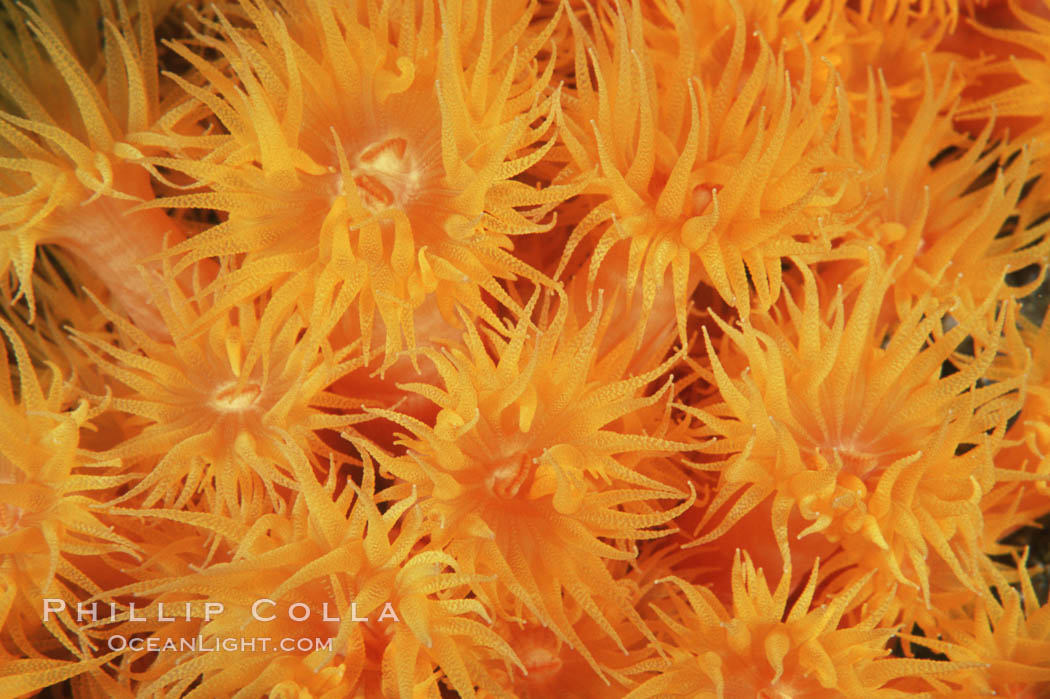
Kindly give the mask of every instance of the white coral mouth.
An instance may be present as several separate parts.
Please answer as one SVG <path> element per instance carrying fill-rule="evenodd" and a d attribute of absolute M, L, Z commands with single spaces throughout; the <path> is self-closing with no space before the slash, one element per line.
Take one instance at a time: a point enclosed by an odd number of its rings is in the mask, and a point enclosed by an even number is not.
<path fill-rule="evenodd" d="M 423 173 L 411 155 L 406 138 L 392 137 L 371 144 L 359 153 L 356 165 L 352 171 L 352 176 L 363 204 L 375 213 L 391 207 L 402 208 L 414 199 L 420 189 Z"/>
<path fill-rule="evenodd" d="M 241 413 L 246 412 L 254 408 L 262 392 L 261 387 L 254 383 L 243 383 L 239 381 L 230 381 L 219 387 L 212 396 L 211 405 L 218 411 L 222 413 Z"/>

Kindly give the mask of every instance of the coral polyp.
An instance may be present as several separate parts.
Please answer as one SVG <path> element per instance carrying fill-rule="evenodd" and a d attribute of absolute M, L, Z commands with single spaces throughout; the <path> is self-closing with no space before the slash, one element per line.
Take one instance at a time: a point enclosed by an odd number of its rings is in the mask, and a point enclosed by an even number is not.
<path fill-rule="evenodd" d="M 528 315 L 507 331 L 509 337 L 468 331 L 462 348 L 450 348 L 445 356 L 431 356 L 446 387 L 405 386 L 428 396 L 440 406 L 434 427 L 395 414 L 373 411 L 410 430 L 397 444 L 406 453 L 398 458 L 378 450 L 375 455 L 383 470 L 414 485 L 421 496 L 420 506 L 438 528 L 431 536 L 449 547 L 471 573 L 495 578 L 479 590 L 480 596 L 508 619 L 517 619 L 525 610 L 597 666 L 568 621 L 568 608 L 578 606 L 619 644 L 619 638 L 599 608 L 606 602 L 644 631 L 644 626 L 601 563 L 635 558 L 635 542 L 658 538 L 668 531 L 660 528 L 693 502 L 688 493 L 645 474 L 647 458 L 676 455 L 689 447 L 659 434 L 634 433 L 634 416 L 666 401 L 666 389 L 645 397 L 642 390 L 666 369 L 663 364 L 644 376 L 621 376 L 631 348 L 626 342 L 602 356 L 598 351 L 612 315 L 600 309 L 581 327 L 563 297 L 552 317 L 530 338 Z M 500 358 L 496 364 L 489 355 L 490 346 Z M 535 310 L 536 295 L 525 309 Z"/>
<path fill-rule="evenodd" d="M 1050 0 L 29 0 L 0 3 L 0 681 L 0 697 L 479 697 L 765 697 L 1042 696 L 1050 692 L 1050 199 L 1046 110 L 1050 71 Z"/>
<path fill-rule="evenodd" d="M 549 90 L 550 71 L 540 72 L 535 58 L 549 29 L 533 32 L 525 21 L 504 25 L 510 15 L 491 6 L 425 3 L 377 7 L 378 15 L 324 3 L 290 3 L 288 15 L 275 14 L 250 1 L 238 8 L 253 25 L 242 29 L 220 14 L 215 29 L 219 37 L 198 34 L 198 42 L 222 56 L 234 72 L 229 76 L 181 44 L 172 47 L 208 81 L 203 87 L 175 78 L 229 133 L 204 133 L 194 138 L 171 135 L 189 158 L 160 157 L 150 162 L 183 173 L 200 192 L 166 197 L 155 205 L 219 209 L 227 220 L 166 253 L 181 257 L 176 269 L 217 254 L 244 254 L 244 287 L 256 293 L 281 280 L 298 264 L 350 266 L 362 285 L 353 323 L 368 357 L 377 321 L 387 364 L 404 347 L 415 347 L 414 312 L 431 293 L 441 299 L 454 297 L 477 317 L 491 316 L 481 293 L 512 303 L 496 281 L 521 275 L 541 281 L 544 277 L 508 255 L 512 236 L 548 231 L 547 212 L 567 194 L 565 186 L 538 191 L 512 179 L 538 161 L 552 146 L 557 93 Z M 457 321 L 450 304 L 441 303 L 447 320 Z M 450 31 L 437 39 L 438 22 Z"/>
<path fill-rule="evenodd" d="M 151 139 L 144 133 L 160 121 L 179 121 L 179 110 L 163 114 L 149 2 L 140 3 L 133 20 L 126 6 L 105 2 L 82 8 L 85 16 L 68 21 L 47 1 L 36 7 L 13 11 L 9 20 L 17 29 L 12 33 L 5 26 L 0 66 L 4 76 L 0 91 L 4 105 L 0 130 L 0 181 L 4 198 L 0 220 L 0 269 L 14 274 L 19 296 L 25 295 L 31 316 L 35 311 L 33 283 L 34 252 L 38 245 L 49 244 L 69 249 L 106 282 L 115 299 L 145 332 L 164 333 L 150 304 L 147 279 L 159 278 L 159 265 L 142 265 L 165 245 L 179 243 L 185 235 L 177 222 L 158 211 L 134 210 L 134 204 L 154 199 L 149 173 L 141 161 Z M 104 28 L 109 47 L 101 76 L 90 74 L 73 50 L 68 33 L 79 29 L 76 23 L 95 23 Z M 88 59 L 93 63 L 103 57 L 103 48 L 93 40 Z M 33 91 L 47 84 L 46 95 Z"/>
<path fill-rule="evenodd" d="M 226 306 L 223 297 L 211 298 L 209 303 L 192 304 L 173 283 L 160 307 L 173 343 L 156 342 L 121 319 L 113 317 L 113 323 L 128 333 L 117 346 L 86 335 L 75 336 L 113 387 L 112 408 L 129 416 L 126 425 L 138 427 L 105 455 L 123 460 L 140 479 L 122 498 L 131 499 L 143 494 L 142 506 L 161 502 L 178 510 L 204 493 L 210 512 L 250 518 L 287 507 L 286 497 L 276 490 L 296 489 L 290 465 L 281 448 L 293 443 L 303 448 L 321 443 L 314 430 L 342 428 L 355 419 L 326 412 L 324 407 L 348 403 L 324 389 L 360 362 L 347 359 L 348 352 L 325 346 L 324 333 L 336 324 L 338 304 L 327 316 L 314 316 L 308 329 L 306 319 L 274 298 Z M 203 314 L 221 310 L 221 318 L 205 329 L 199 327 Z"/>
<path fill-rule="evenodd" d="M 1005 315 L 995 319 L 988 346 L 975 343 L 973 357 L 953 357 L 966 335 L 982 333 L 990 302 L 972 311 L 955 311 L 951 330 L 941 330 L 952 306 L 936 306 L 927 298 L 915 299 L 916 309 L 889 334 L 877 321 L 892 272 L 871 258 L 864 286 L 848 301 L 839 287 L 833 299 L 821 302 L 814 273 L 803 266 L 801 300 L 785 294 L 785 317 L 769 329 L 745 321 L 739 331 L 715 316 L 723 332 L 746 357 L 733 358 L 743 375 L 730 375 L 706 337 L 718 394 L 709 408 L 684 407 L 701 424 L 698 435 L 713 435 L 725 443 L 718 449 L 731 455 L 703 523 L 712 523 L 697 543 L 713 541 L 769 496 L 772 500 L 770 529 L 785 557 L 790 548 L 789 539 L 820 535 L 828 568 L 872 575 L 875 589 L 893 585 L 916 588 L 929 605 L 931 560 L 938 558 L 965 588 L 976 585 L 983 517 L 979 502 L 1000 483 L 1018 476 L 995 468 L 994 455 L 1003 443 L 1007 420 L 1020 409 L 1020 385 L 1015 379 L 977 385 L 994 360 Z M 791 513 L 801 514 L 802 530 L 788 526 Z M 903 605 L 908 596 L 899 592 L 894 597 Z M 949 365 L 954 373 L 941 375 Z M 732 357 L 727 346 L 722 357 Z"/>

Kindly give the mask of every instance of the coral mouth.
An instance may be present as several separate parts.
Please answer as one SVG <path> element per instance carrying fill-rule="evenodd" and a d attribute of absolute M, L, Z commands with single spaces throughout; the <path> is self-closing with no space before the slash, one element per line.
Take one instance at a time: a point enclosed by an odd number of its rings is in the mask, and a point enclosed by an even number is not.
<path fill-rule="evenodd" d="M 252 409 L 256 406 L 262 393 L 261 387 L 254 383 L 243 383 L 236 381 L 231 381 L 220 387 L 214 394 L 210 404 L 221 413 L 242 413 Z"/>
<path fill-rule="evenodd" d="M 407 139 L 400 137 L 392 137 L 372 143 L 363 149 L 358 156 L 356 165 L 351 174 L 364 207 L 376 213 L 392 207 L 403 208 L 419 194 L 423 177 L 422 169 L 415 163 L 409 151 Z"/>

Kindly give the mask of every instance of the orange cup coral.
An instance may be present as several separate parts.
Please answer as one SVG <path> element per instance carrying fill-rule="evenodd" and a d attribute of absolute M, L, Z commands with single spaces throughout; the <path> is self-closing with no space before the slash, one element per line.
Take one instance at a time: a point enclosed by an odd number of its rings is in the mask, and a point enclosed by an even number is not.
<path fill-rule="evenodd" d="M 698 697 L 1050 695 L 1050 453 L 1050 200 L 1046 109 L 1050 67 L 1050 0 L 62 0 L 0 1 L 0 689 L 0 698 L 49 690 L 79 697 Z"/>

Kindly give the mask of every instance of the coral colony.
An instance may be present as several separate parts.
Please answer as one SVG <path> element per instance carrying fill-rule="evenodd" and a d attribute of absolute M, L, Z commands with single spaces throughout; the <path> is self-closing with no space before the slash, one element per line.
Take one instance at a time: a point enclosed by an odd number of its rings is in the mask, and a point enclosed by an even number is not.
<path fill-rule="evenodd" d="M 1050 511 L 1050 177 L 1050 0 L 0 0 L 0 484 L 0 696 L 147 697 L 743 697 L 1050 696 L 1050 621 L 1046 537 L 1035 528 Z"/>

